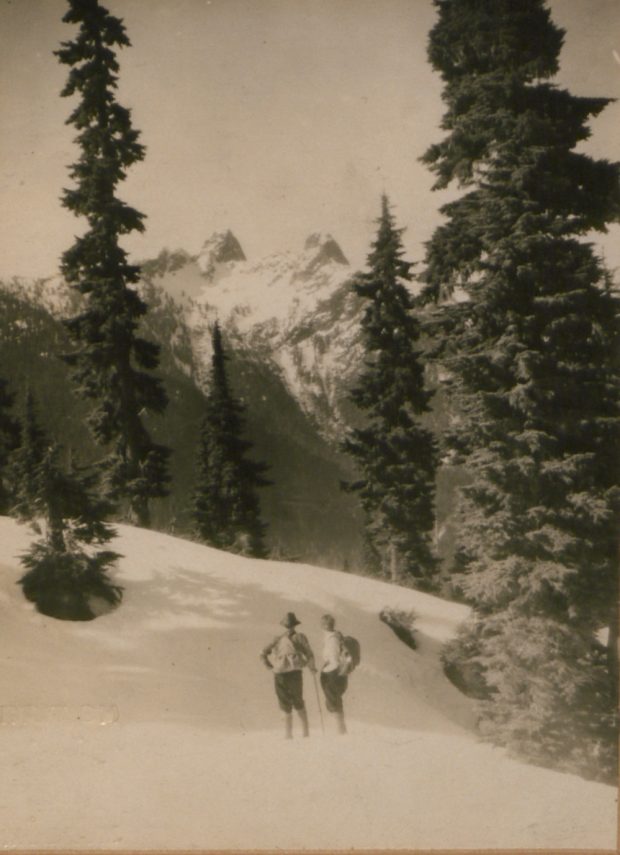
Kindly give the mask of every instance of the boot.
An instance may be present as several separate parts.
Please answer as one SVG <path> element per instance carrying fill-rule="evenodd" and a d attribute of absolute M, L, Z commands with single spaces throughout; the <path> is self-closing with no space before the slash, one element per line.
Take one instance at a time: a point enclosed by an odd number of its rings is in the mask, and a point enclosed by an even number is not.
<path fill-rule="evenodd" d="M 292 739 L 292 725 L 293 727 L 292 713 L 288 713 L 284 715 L 285 735 L 285 739 Z"/>
<path fill-rule="evenodd" d="M 302 737 L 309 737 L 309 726 L 307 712 L 305 708 L 298 710 L 298 714 L 301 721 L 302 727 Z"/>
<path fill-rule="evenodd" d="M 347 732 L 343 711 L 341 711 L 336 713 L 336 726 L 338 734 L 346 734 Z"/>

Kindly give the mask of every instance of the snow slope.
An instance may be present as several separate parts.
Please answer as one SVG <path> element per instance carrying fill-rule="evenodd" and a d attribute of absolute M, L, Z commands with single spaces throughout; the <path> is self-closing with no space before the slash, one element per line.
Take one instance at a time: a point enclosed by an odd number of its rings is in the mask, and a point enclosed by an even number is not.
<path fill-rule="evenodd" d="M 161 534 L 121 526 L 114 547 L 123 554 L 116 577 L 125 587 L 124 604 L 115 612 L 84 624 L 61 622 L 40 615 L 20 596 L 18 556 L 29 540 L 28 530 L 7 519 L 0 519 L 3 560 L 0 569 L 1 728 L 0 847 L 11 848 L 189 849 L 238 848 L 614 848 L 616 824 L 615 789 L 517 762 L 475 738 L 472 706 L 442 677 L 438 650 L 466 614 L 465 608 L 424 594 L 345 574 L 313 567 L 240 558 Z M 295 610 L 315 650 L 320 651 L 319 615 L 329 610 L 340 627 L 360 638 L 364 660 L 351 679 L 346 701 L 350 734 L 336 736 L 326 715 L 323 735 L 312 679 L 305 675 L 305 691 L 311 725 L 311 738 L 284 742 L 270 674 L 259 664 L 258 653 L 277 631 L 281 616 Z M 384 605 L 416 611 L 420 649 L 409 651 L 377 617 Z"/>

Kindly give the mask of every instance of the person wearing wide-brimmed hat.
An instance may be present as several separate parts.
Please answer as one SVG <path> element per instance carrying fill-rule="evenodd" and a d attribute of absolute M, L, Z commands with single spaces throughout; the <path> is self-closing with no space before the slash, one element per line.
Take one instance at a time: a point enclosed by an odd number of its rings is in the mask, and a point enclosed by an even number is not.
<path fill-rule="evenodd" d="M 301 720 L 303 736 L 309 736 L 309 724 L 303 696 L 303 685 L 302 670 L 307 665 L 314 674 L 316 670 L 314 655 L 306 636 L 295 629 L 301 623 L 293 612 L 288 612 L 280 623 L 285 627 L 286 631 L 278 636 L 262 650 L 261 658 L 266 667 L 274 671 L 275 690 L 279 706 L 284 714 L 285 738 L 292 738 L 292 709 L 296 710 Z"/>

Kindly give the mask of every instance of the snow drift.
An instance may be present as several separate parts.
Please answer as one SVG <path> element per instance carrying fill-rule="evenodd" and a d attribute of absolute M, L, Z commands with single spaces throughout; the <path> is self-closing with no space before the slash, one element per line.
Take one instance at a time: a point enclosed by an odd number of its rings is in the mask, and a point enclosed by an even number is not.
<path fill-rule="evenodd" d="M 161 534 L 121 526 L 113 547 L 123 554 L 115 580 L 126 588 L 121 608 L 90 623 L 59 622 L 36 613 L 15 584 L 22 571 L 17 558 L 29 541 L 28 529 L 0 518 L 3 555 L 0 582 L 2 668 L 0 674 L 3 775 L 0 780 L 0 842 L 4 848 L 182 849 L 251 848 L 615 848 L 615 789 L 514 761 L 476 738 L 473 706 L 444 678 L 438 658 L 441 644 L 452 636 L 467 609 L 424 594 L 343 573 L 302 565 L 245 559 Z M 363 662 L 351 678 L 345 701 L 350 734 L 337 737 L 326 712 L 323 734 L 313 680 L 305 673 L 305 693 L 311 724 L 311 738 L 284 742 L 270 674 L 259 662 L 260 649 L 277 633 L 279 621 L 286 611 L 295 611 L 317 654 L 321 648 L 320 615 L 327 610 L 335 615 L 339 628 L 360 638 Z M 378 617 L 385 606 L 416 612 L 418 650 L 407 649 Z"/>

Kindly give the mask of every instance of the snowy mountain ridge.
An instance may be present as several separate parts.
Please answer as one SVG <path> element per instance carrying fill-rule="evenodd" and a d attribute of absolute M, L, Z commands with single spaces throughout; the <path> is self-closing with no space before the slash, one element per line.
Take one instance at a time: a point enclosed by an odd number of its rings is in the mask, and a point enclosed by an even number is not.
<path fill-rule="evenodd" d="M 19 276 L 15 276 L 8 280 L 0 281 L 0 290 L 20 300 L 24 300 L 43 309 L 56 318 L 68 317 L 75 313 L 79 307 L 81 298 L 79 294 L 68 286 L 63 277 L 58 274 L 53 276 L 35 279 Z"/>
<path fill-rule="evenodd" d="M 211 357 L 211 328 L 216 317 L 223 327 L 232 390 L 247 408 L 247 438 L 253 443 L 255 458 L 268 462 L 274 486 L 265 490 L 261 501 L 275 551 L 337 568 L 354 559 L 359 550 L 359 523 L 355 499 L 339 490 L 340 481 L 349 479 L 348 463 L 338 451 L 340 403 L 347 397 L 339 362 L 351 373 L 356 369 L 355 349 L 344 345 L 357 337 L 357 301 L 348 284 L 350 269 L 333 239 L 317 235 L 298 253 L 288 253 L 248 262 L 234 236 L 222 231 L 204 243 L 201 260 L 184 250 L 163 250 L 156 259 L 142 263 L 143 277 L 138 287 L 148 307 L 139 334 L 161 346 L 159 372 L 171 402 L 162 419 L 154 419 L 150 426 L 159 440 L 174 450 L 171 497 L 158 504 L 158 526 L 188 527 L 196 451 Z M 20 407 L 24 388 L 32 388 L 52 435 L 76 448 L 86 463 L 96 458 L 97 452 L 83 420 L 88 406 L 74 395 L 67 366 L 59 356 L 72 348 L 63 320 L 79 310 L 81 297 L 58 276 L 37 281 L 17 277 L 0 283 L 0 351 L 6 375 Z"/>
<path fill-rule="evenodd" d="M 151 286 L 166 292 L 183 310 L 203 384 L 211 353 L 210 329 L 217 319 L 226 339 L 235 349 L 271 365 L 304 411 L 324 436 L 334 438 L 341 434 L 348 387 L 360 364 L 362 356 L 359 326 L 361 302 L 350 287 L 354 272 L 337 242 L 330 234 L 316 233 L 309 236 L 302 250 L 273 254 L 256 261 L 248 261 L 238 240 L 230 231 L 216 233 L 206 240 L 197 257 L 178 249 L 172 253 L 166 250 L 157 259 L 143 264 L 144 278 Z"/>
<path fill-rule="evenodd" d="M 198 254 L 193 255 L 184 249 L 164 250 L 156 258 L 142 262 L 143 280 L 139 287 L 149 306 L 167 318 L 165 325 L 170 331 L 169 344 L 178 367 L 204 390 L 211 357 L 211 328 L 218 319 L 228 347 L 243 355 L 243 359 L 269 366 L 319 432 L 327 440 L 338 441 L 346 421 L 348 389 L 361 364 L 362 354 L 359 324 L 362 303 L 350 286 L 355 273 L 337 242 L 330 234 L 318 232 L 309 236 L 301 250 L 276 253 L 257 260 L 248 260 L 239 241 L 230 230 L 213 233 L 204 243 Z M 19 277 L 0 283 L 4 292 L 44 309 L 58 320 L 78 311 L 81 297 L 58 275 L 36 280 Z M 175 347 L 182 340 L 183 349 Z"/>
<path fill-rule="evenodd" d="M 340 483 L 354 478 L 351 461 L 340 451 L 346 427 L 359 424 L 360 415 L 348 397 L 365 358 L 360 334 L 363 303 L 351 287 L 356 275 L 333 235 L 316 232 L 298 249 L 249 260 L 232 231 L 219 231 L 209 237 L 195 255 L 184 249 L 162 250 L 156 258 L 142 262 L 139 289 L 148 306 L 140 333 L 161 345 L 159 370 L 174 405 L 168 408 L 159 438 L 174 449 L 173 496 L 161 512 L 160 524 L 184 523 L 193 479 L 193 462 L 211 357 L 211 330 L 216 318 L 222 328 L 233 390 L 247 408 L 248 436 L 255 446 L 256 456 L 270 464 L 274 486 L 263 493 L 264 509 L 274 541 L 286 554 L 305 557 L 314 563 L 340 568 L 360 557 L 360 518 L 356 498 L 340 491 Z M 17 277 L 0 285 L 3 307 L 0 349 L 14 393 L 35 382 L 36 392 L 50 418 L 50 430 L 81 447 L 91 444 L 73 413 L 76 403 L 62 376 L 60 361 L 47 358 L 71 347 L 61 320 L 78 310 L 80 296 L 57 276 L 34 281 Z M 450 467 L 439 475 L 437 543 L 447 556 L 452 548 L 452 531 L 445 518 L 453 511 L 453 474 Z M 438 430 L 451 416 L 441 395 L 435 395 L 431 427 Z"/>

